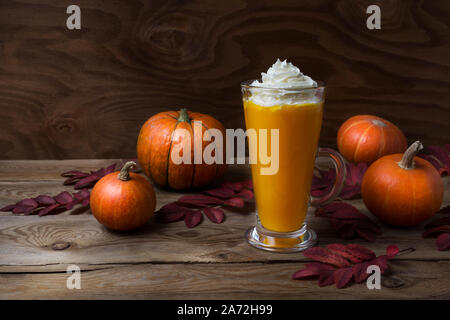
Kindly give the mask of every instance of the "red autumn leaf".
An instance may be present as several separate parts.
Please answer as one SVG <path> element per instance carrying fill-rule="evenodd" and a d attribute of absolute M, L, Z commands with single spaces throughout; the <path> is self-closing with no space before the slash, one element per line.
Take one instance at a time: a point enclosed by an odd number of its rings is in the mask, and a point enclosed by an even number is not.
<path fill-rule="evenodd" d="M 60 175 L 63 177 L 69 177 L 78 176 L 89 175 L 88 173 L 82 172 L 78 170 L 69 170 L 71 171 L 64 172 Z"/>
<path fill-rule="evenodd" d="M 314 247 L 308 249 L 304 251 L 304 256 L 320 262 L 327 263 L 334 266 L 339 267 L 343 267 L 350 266 L 350 264 L 346 259 L 327 250 L 323 248 L 319 247 Z"/>
<path fill-rule="evenodd" d="M 81 203 L 83 207 L 84 206 L 88 206 L 90 203 L 90 198 L 85 198 L 87 199 L 83 199 Z"/>
<path fill-rule="evenodd" d="M 239 192 L 243 190 L 245 188 L 245 184 L 241 182 L 233 182 L 232 184 L 232 188 L 235 192 Z"/>
<path fill-rule="evenodd" d="M 62 204 L 57 203 L 52 205 L 51 205 L 47 207 L 41 209 L 38 213 L 39 216 L 44 216 L 50 213 L 55 212 L 56 212 L 56 209 L 60 209 L 61 205 Z"/>
<path fill-rule="evenodd" d="M 41 206 L 48 206 L 56 203 L 56 202 L 54 198 L 47 195 L 40 195 L 33 199 Z"/>
<path fill-rule="evenodd" d="M 89 173 L 85 173 L 81 172 L 77 174 L 70 177 L 63 182 L 64 185 L 69 185 L 74 183 L 78 181 L 83 178 L 90 176 L 90 174 Z"/>
<path fill-rule="evenodd" d="M 363 281 L 368 277 L 367 268 L 371 265 L 378 265 L 382 274 L 388 269 L 388 259 L 392 258 L 399 253 L 398 247 L 394 245 L 388 246 L 386 250 L 387 254 L 377 257 L 373 251 L 360 245 L 354 244 L 345 245 L 341 244 L 329 244 L 327 249 L 316 247 L 309 249 L 304 252 L 304 256 L 319 262 L 314 262 L 306 264 L 304 268 L 299 270 L 293 274 L 292 279 L 302 279 L 319 278 L 318 282 L 319 286 L 327 286 L 335 283 L 337 288 L 343 288 L 351 284 L 353 281 L 359 283 Z M 337 256 L 348 263 L 336 263 L 336 255 Z M 349 259 L 352 263 L 348 262 Z"/>
<path fill-rule="evenodd" d="M 250 200 L 254 198 L 254 194 L 252 190 L 246 189 L 244 189 L 235 195 L 238 197 L 245 199 Z"/>
<path fill-rule="evenodd" d="M 441 167 L 438 171 L 442 174 L 441 175 L 450 173 L 450 158 L 449 153 L 446 149 L 446 148 L 439 146 L 429 146 L 428 145 L 427 150 L 433 156 L 441 163 Z"/>
<path fill-rule="evenodd" d="M 157 211 L 155 213 L 155 221 L 162 223 L 165 223 L 178 221 L 182 220 L 185 216 L 187 212 L 189 212 L 194 211 L 188 208 L 181 207 L 174 203 L 170 203 L 162 207 Z"/>
<path fill-rule="evenodd" d="M 0 211 L 4 212 L 11 211 L 17 206 L 14 204 L 12 205 L 8 205 L 0 209 Z"/>
<path fill-rule="evenodd" d="M 347 247 L 348 250 L 355 256 L 362 260 L 368 260 L 372 259 L 376 257 L 376 254 L 371 250 L 361 245 L 357 244 L 348 244 Z"/>
<path fill-rule="evenodd" d="M 369 267 L 370 263 L 366 261 L 353 265 L 353 271 L 354 279 L 356 283 L 360 283 L 366 280 L 369 275 L 367 272 L 367 268 Z"/>
<path fill-rule="evenodd" d="M 355 207 L 347 203 L 337 201 L 317 209 L 315 214 L 319 217 L 329 218 L 332 226 L 340 237 L 346 239 L 351 239 L 358 235 L 365 240 L 371 242 L 375 241 L 377 235 L 381 234 L 381 228 L 373 221 L 368 217 L 362 213 Z"/>
<path fill-rule="evenodd" d="M 319 277 L 318 284 L 321 287 L 329 286 L 333 284 L 334 284 L 334 272 L 336 271 L 329 270 L 325 270 L 323 271 L 322 271 Z"/>
<path fill-rule="evenodd" d="M 69 192 L 65 191 L 64 191 L 54 197 L 57 203 L 62 204 L 67 204 L 73 201 L 73 197 L 72 196 Z"/>
<path fill-rule="evenodd" d="M 210 196 L 201 194 L 197 194 L 195 195 L 191 195 L 183 196 L 176 201 L 177 204 L 182 205 L 196 207 L 201 207 L 199 208 L 206 207 L 212 205 L 216 205 L 224 203 L 223 202 L 223 200 Z"/>
<path fill-rule="evenodd" d="M 399 249 L 398 246 L 394 245 L 389 245 L 386 250 L 386 255 L 388 259 L 392 259 L 394 257 L 399 253 Z"/>
<path fill-rule="evenodd" d="M 439 172 L 441 169 L 441 164 L 433 157 L 429 155 L 423 154 L 419 154 L 418 156 L 426 160 L 432 164 L 436 169 Z"/>
<path fill-rule="evenodd" d="M 218 208 L 213 208 L 209 207 L 203 209 L 203 212 L 209 219 L 211 221 L 218 224 L 222 223 L 225 217 L 224 211 L 222 209 Z"/>
<path fill-rule="evenodd" d="M 89 199 L 90 195 L 90 191 L 87 189 L 83 189 L 73 194 L 74 198 L 78 199 L 79 200 Z"/>
<path fill-rule="evenodd" d="M 336 173 L 334 169 L 325 170 L 321 170 L 316 168 L 314 172 L 319 174 L 313 174 L 311 189 L 314 190 L 330 189 L 335 180 L 335 177 Z"/>
<path fill-rule="evenodd" d="M 81 179 L 75 184 L 74 189 L 79 189 L 92 187 L 100 178 L 98 176 L 94 175 L 90 175 Z"/>
<path fill-rule="evenodd" d="M 219 187 L 204 191 L 200 194 L 193 194 L 180 197 L 177 201 L 166 205 L 156 212 L 155 219 L 158 222 L 167 222 L 178 221 L 184 218 L 185 222 L 188 227 L 193 227 L 199 224 L 203 217 L 202 212 L 214 223 L 222 223 L 225 217 L 225 213 L 220 207 L 226 206 L 240 208 L 244 207 L 245 203 L 243 199 L 249 199 L 253 198 L 253 192 L 250 190 L 252 186 L 250 179 L 249 181 L 233 182 L 224 181 Z M 202 209 L 201 211 L 191 209 L 191 208 Z"/>
<path fill-rule="evenodd" d="M 253 189 L 253 183 L 251 179 L 248 180 L 246 180 L 239 183 L 242 184 L 245 188 L 252 189 Z"/>
<path fill-rule="evenodd" d="M 329 271 L 334 272 L 335 268 L 329 265 L 323 263 L 317 262 L 312 262 L 305 265 L 305 269 L 299 270 L 293 274 L 292 279 L 303 279 L 318 276 L 323 272 L 325 271 Z"/>
<path fill-rule="evenodd" d="M 211 196 L 223 199 L 227 199 L 233 196 L 234 194 L 234 193 L 233 189 L 225 187 L 219 187 L 221 188 L 217 188 L 205 191 L 203 192 Z"/>
<path fill-rule="evenodd" d="M 450 225 L 440 225 L 432 228 L 430 228 L 423 232 L 422 236 L 424 237 L 422 238 L 428 238 L 435 237 L 443 233 L 450 233 Z"/>
<path fill-rule="evenodd" d="M 241 208 L 243 208 L 245 204 L 243 199 L 238 197 L 234 197 L 227 200 L 225 200 L 224 205 L 232 207 Z"/>
<path fill-rule="evenodd" d="M 356 256 L 353 255 L 352 251 L 342 244 L 329 244 L 328 246 L 327 244 L 327 249 L 331 252 L 340 255 L 348 260 L 353 263 L 358 263 L 362 261 L 363 261 L 360 257 Z"/>
<path fill-rule="evenodd" d="M 351 279 L 352 281 L 353 275 L 353 268 L 351 267 L 346 267 L 348 268 L 343 268 L 337 269 L 334 273 L 334 281 L 336 285 L 337 288 L 340 289 L 345 287 L 350 284 Z"/>
<path fill-rule="evenodd" d="M 193 211 L 186 213 L 184 220 L 186 225 L 188 228 L 192 228 L 198 225 L 202 220 L 203 216 L 200 211 Z"/>
<path fill-rule="evenodd" d="M 446 233 L 442 233 L 444 234 L 439 235 L 437 239 L 436 240 L 436 244 L 439 251 L 444 251 L 449 249 L 450 247 L 450 234 Z"/>
<path fill-rule="evenodd" d="M 16 204 L 12 211 L 14 214 L 25 213 L 23 214 L 28 214 L 30 213 L 39 206 L 38 202 L 33 199 L 29 199 L 27 198 L 16 203 Z"/>
<path fill-rule="evenodd" d="M 442 217 L 444 218 L 439 218 L 434 220 L 430 222 L 423 228 L 428 229 L 429 229 L 440 226 L 446 225 L 450 225 L 450 217 Z"/>
<path fill-rule="evenodd" d="M 379 266 L 382 275 L 383 274 L 384 274 L 388 267 L 388 260 L 386 255 L 382 255 L 382 256 L 377 257 L 369 262 L 369 265 L 375 265 Z"/>

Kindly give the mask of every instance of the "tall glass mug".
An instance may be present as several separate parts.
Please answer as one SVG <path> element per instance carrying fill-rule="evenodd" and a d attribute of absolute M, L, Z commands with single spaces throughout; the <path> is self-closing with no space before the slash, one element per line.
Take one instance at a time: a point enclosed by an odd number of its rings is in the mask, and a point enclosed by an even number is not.
<path fill-rule="evenodd" d="M 322 121 L 325 92 L 325 86 L 318 82 L 318 87 L 302 89 L 282 89 L 251 86 L 252 81 L 247 81 L 241 84 L 247 131 L 255 131 L 258 143 L 249 147 L 250 159 L 257 211 L 257 224 L 246 232 L 246 238 L 251 245 L 264 250 L 279 252 L 294 252 L 303 250 L 314 245 L 317 240 L 316 233 L 307 226 L 305 219 L 309 207 L 322 205 L 332 201 L 337 197 L 343 186 L 346 174 L 344 161 L 340 154 L 331 149 L 318 148 L 318 143 Z M 321 198 L 310 197 L 311 184 L 316 160 L 316 156 L 332 162 L 336 171 L 336 181 L 328 194 Z M 278 170 L 263 170 L 271 165 L 261 156 L 261 142 L 267 143 L 266 149 L 269 154 L 276 136 L 270 134 L 273 129 L 278 129 L 278 148 L 274 148 L 274 153 L 278 152 Z M 256 91 L 258 96 L 289 97 L 288 101 L 303 101 L 300 103 L 273 105 L 267 106 L 261 105 L 251 97 Z M 262 129 L 267 129 L 267 138 L 261 138 Z M 272 161 L 277 154 L 271 154 Z"/>

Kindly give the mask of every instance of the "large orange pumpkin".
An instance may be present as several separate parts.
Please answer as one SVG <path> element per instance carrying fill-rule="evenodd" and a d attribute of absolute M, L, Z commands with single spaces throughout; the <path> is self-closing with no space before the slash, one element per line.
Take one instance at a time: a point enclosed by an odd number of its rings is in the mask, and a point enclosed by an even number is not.
<path fill-rule="evenodd" d="M 107 175 L 100 179 L 95 185 L 90 196 L 90 204 L 91 210 L 95 218 L 109 229 L 120 231 L 125 231 L 135 229 L 140 227 L 147 223 L 154 213 L 156 202 L 155 194 L 151 183 L 144 177 L 138 174 L 128 171 L 137 164 L 131 161 L 125 164 L 120 172 L 114 172 Z"/>
<path fill-rule="evenodd" d="M 194 163 L 194 151 L 197 146 L 203 147 L 198 154 L 202 155 L 206 146 L 214 142 L 202 140 L 203 135 L 211 129 L 219 129 L 225 139 L 225 130 L 222 124 L 217 120 L 211 116 L 195 112 L 188 112 L 185 108 L 178 111 L 171 111 L 158 113 L 147 120 L 141 129 L 138 140 L 137 147 L 137 153 L 139 162 L 142 167 L 145 174 L 157 184 L 161 186 L 167 186 L 176 190 L 182 190 L 207 186 L 224 174 L 226 169 L 225 159 L 225 142 L 222 140 L 223 149 L 222 151 L 223 157 L 220 164 L 216 163 L 208 164 L 204 162 L 197 164 Z M 185 144 L 191 142 L 191 159 L 190 163 L 175 164 L 172 159 L 172 153 L 177 151 L 180 155 L 180 151 L 173 147 L 177 144 Z M 203 141 L 196 141 L 199 139 Z"/>
<path fill-rule="evenodd" d="M 382 221 L 386 223 L 398 226 L 411 226 L 416 225 L 432 217 L 439 209 L 443 200 L 443 193 L 444 189 L 442 180 L 437 170 L 427 161 L 414 155 L 423 148 L 420 142 L 417 141 L 409 147 L 404 154 L 396 154 L 384 156 L 376 161 L 369 167 L 364 176 L 362 183 L 362 197 L 367 208 Z"/>
<path fill-rule="evenodd" d="M 340 153 L 349 161 L 355 163 L 363 162 L 369 164 L 381 157 L 388 154 L 401 153 L 405 151 L 407 147 L 407 141 L 405 136 L 399 128 L 390 122 L 377 116 L 367 115 L 358 115 L 348 119 L 343 123 L 338 132 L 337 143 Z"/>

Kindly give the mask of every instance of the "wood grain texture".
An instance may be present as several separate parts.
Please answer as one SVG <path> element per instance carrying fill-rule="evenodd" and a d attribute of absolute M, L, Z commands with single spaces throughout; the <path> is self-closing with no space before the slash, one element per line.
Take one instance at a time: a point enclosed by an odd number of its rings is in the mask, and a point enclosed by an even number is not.
<path fill-rule="evenodd" d="M 161 111 L 187 106 L 194 111 L 207 112 L 223 122 L 226 128 L 244 127 L 239 85 L 242 80 L 256 78 L 272 64 L 277 57 L 287 57 L 307 74 L 328 84 L 329 88 L 320 145 L 333 147 L 338 126 L 349 116 L 362 113 L 376 114 L 396 123 L 406 134 L 410 141 L 420 138 L 425 144 L 448 143 L 450 112 L 450 59 L 450 2 L 434 0 L 349 1 L 345 0 L 296 1 L 288 0 L 171 1 L 129 0 L 116 1 L 84 0 L 76 1 L 82 11 L 82 30 L 70 31 L 65 27 L 67 7 L 72 1 L 31 0 L 25 1 L 4 0 L 0 2 L 0 159 L 39 159 L 135 157 L 135 146 L 139 128 L 149 116 Z M 371 31 L 366 28 L 366 7 L 371 4 L 379 4 L 382 11 L 382 29 Z"/>
<path fill-rule="evenodd" d="M 337 290 L 334 286 L 318 288 L 316 280 L 300 281 L 291 279 L 292 274 L 302 267 L 302 263 L 281 263 L 276 264 L 254 263 L 220 264 L 149 264 L 114 266 L 108 265 L 86 270 L 81 264 L 81 290 L 67 290 L 66 283 L 68 275 L 64 272 L 22 273 L 0 273 L 0 299 L 175 299 L 200 299 L 204 300 L 215 299 L 300 299 L 304 300 L 317 299 L 450 299 L 450 262 L 404 261 L 390 261 L 391 275 L 383 276 L 381 290 L 368 290 L 364 284 L 354 285 L 348 288 Z"/>

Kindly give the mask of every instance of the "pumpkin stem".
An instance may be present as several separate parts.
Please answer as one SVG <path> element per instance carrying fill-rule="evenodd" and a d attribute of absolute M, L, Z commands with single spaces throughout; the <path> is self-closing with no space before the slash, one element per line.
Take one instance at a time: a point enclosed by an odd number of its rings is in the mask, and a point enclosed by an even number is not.
<path fill-rule="evenodd" d="M 409 147 L 405 152 L 400 162 L 398 163 L 401 168 L 406 169 L 410 169 L 414 167 L 414 158 L 418 152 L 422 150 L 423 148 L 423 144 L 419 141 L 417 141 L 412 144 Z"/>
<path fill-rule="evenodd" d="M 136 165 L 137 164 L 133 161 L 130 161 L 126 162 L 120 171 L 118 175 L 118 179 L 122 181 L 126 181 L 130 180 L 129 172 L 131 168 L 135 167 Z"/>
<path fill-rule="evenodd" d="M 190 122 L 189 116 L 187 112 L 187 109 L 186 108 L 182 108 L 179 112 L 179 116 L 177 120 L 179 122 Z"/>

